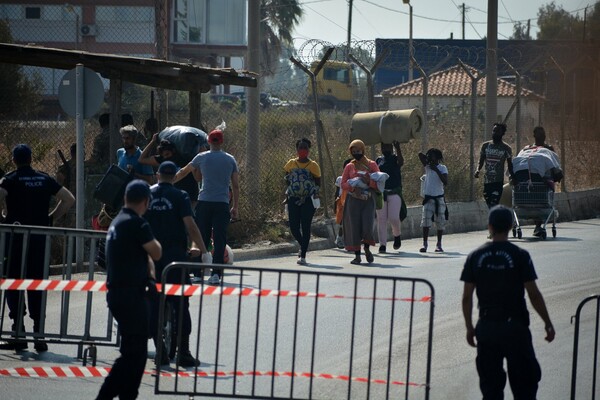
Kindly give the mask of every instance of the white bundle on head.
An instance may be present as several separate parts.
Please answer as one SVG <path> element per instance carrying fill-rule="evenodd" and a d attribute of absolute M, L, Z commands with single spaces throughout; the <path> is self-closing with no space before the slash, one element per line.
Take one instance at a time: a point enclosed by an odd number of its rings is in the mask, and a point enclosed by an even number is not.
<path fill-rule="evenodd" d="M 226 124 L 225 121 L 222 121 L 222 123 L 218 125 L 215 129 L 215 130 L 219 130 L 223 132 L 226 128 Z"/>

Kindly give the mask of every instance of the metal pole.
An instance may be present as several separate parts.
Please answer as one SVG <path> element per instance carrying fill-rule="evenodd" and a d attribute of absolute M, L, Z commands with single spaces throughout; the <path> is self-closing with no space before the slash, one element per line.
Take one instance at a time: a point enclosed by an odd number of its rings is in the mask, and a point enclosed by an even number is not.
<path fill-rule="evenodd" d="M 422 104 L 423 122 L 421 132 L 421 150 L 424 152 L 428 149 L 428 134 L 427 130 L 428 124 L 427 125 L 428 115 L 428 80 L 428 76 L 417 61 L 412 57 L 411 61 L 416 67 L 419 71 L 422 76 L 423 82 L 423 95 Z"/>
<path fill-rule="evenodd" d="M 516 121 L 515 125 L 516 135 L 516 152 L 520 151 L 521 147 L 521 138 L 522 134 L 521 127 L 521 97 L 522 87 L 521 74 L 503 57 L 502 60 L 511 70 L 515 74 L 516 78 L 516 100 L 515 98 L 516 106 Z"/>
<path fill-rule="evenodd" d="M 247 124 L 246 148 L 247 160 L 246 165 L 248 176 L 246 182 L 252 182 L 253 190 L 258 193 L 260 190 L 260 164 L 255 160 L 259 160 L 260 152 L 260 81 L 255 88 L 247 88 L 246 114 Z M 249 70 L 257 73 L 257 81 L 260 74 L 260 65 L 259 61 L 260 55 L 260 0 L 248 0 L 248 48 L 247 61 Z"/>
<path fill-rule="evenodd" d="M 566 169 L 566 159 L 565 136 L 566 112 L 566 73 L 551 55 L 549 58 L 561 75 L 561 84 L 560 89 L 561 95 L 560 118 L 560 144 L 561 152 L 560 156 L 561 160 L 561 167 L 565 176 L 567 176 Z M 563 192 L 568 192 L 566 178 L 563 178 L 561 185 Z"/>
<path fill-rule="evenodd" d="M 465 18 L 466 18 L 465 14 L 466 12 L 465 3 L 462 3 L 462 40 L 465 40 Z"/>
<path fill-rule="evenodd" d="M 315 78 L 318 74 L 332 53 L 334 48 L 330 47 L 314 70 L 312 71 L 293 57 L 289 58 L 297 67 L 301 69 L 309 76 L 312 92 L 313 111 L 315 119 L 315 127 L 317 139 L 317 150 L 319 154 L 319 164 L 321 167 L 322 176 L 321 177 L 322 187 L 325 187 L 325 170 L 323 160 L 323 154 L 321 146 L 323 141 L 327 147 L 327 144 L 325 140 L 322 122 L 320 118 L 320 114 L 316 80 Z M 326 206 L 328 203 L 328 196 L 326 190 L 322 190 L 320 194 Z M 332 162 L 330 153 L 328 151 L 329 161 L 332 172 L 333 174 L 335 170 Z M 325 218 L 329 218 L 328 206 L 323 207 Z"/>
<path fill-rule="evenodd" d="M 351 40 L 352 22 L 352 18 L 353 0 L 349 0 L 348 22 L 347 39 L 345 58 L 347 61 L 350 54 L 351 48 Z"/>
<path fill-rule="evenodd" d="M 477 82 L 485 75 L 480 72 L 475 77 L 471 72 L 459 58 L 458 63 L 471 79 L 471 92 L 470 125 L 470 197 L 470 201 L 475 201 L 475 183 L 474 179 L 475 167 L 475 150 L 474 145 L 476 134 L 476 113 L 477 91 Z"/>
<path fill-rule="evenodd" d="M 365 73 L 367 77 L 368 105 L 368 111 L 371 112 L 375 111 L 374 102 L 373 75 L 374 72 L 377 68 L 382 60 L 386 57 L 390 50 L 386 49 L 381 56 L 377 58 L 372 68 L 370 69 L 351 54 L 348 55 L 348 58 L 358 65 Z M 375 160 L 377 150 L 375 145 L 371 145 L 371 157 Z"/>
<path fill-rule="evenodd" d="M 79 15 L 76 11 L 75 13 L 76 19 L 76 47 L 79 51 L 80 47 L 80 36 L 79 29 L 80 31 L 79 25 L 80 27 L 79 19 Z"/>
<path fill-rule="evenodd" d="M 76 157 L 76 229 L 84 229 L 84 223 L 84 170 L 83 166 L 84 162 L 84 96 L 84 76 L 85 72 L 83 64 L 77 64 L 76 69 Z M 78 267 L 82 265 L 83 261 L 83 239 L 77 236 L 76 245 L 76 262 Z"/>
<path fill-rule="evenodd" d="M 409 63 L 408 80 L 411 81 L 413 80 L 413 58 L 414 54 L 413 47 L 413 9 L 412 5 L 409 4 Z"/>

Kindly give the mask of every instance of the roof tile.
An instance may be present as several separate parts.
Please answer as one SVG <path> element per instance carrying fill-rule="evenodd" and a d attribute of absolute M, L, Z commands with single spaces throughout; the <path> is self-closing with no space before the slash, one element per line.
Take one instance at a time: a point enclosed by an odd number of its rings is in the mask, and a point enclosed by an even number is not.
<path fill-rule="evenodd" d="M 471 79 L 462 67 L 457 65 L 430 75 L 428 85 L 428 96 L 467 97 L 471 95 Z M 393 97 L 416 96 L 421 97 L 423 94 L 423 77 L 383 90 L 381 94 L 385 97 Z M 498 78 L 498 86 L 497 93 L 498 97 L 516 97 L 516 85 L 513 84 L 503 79 Z M 477 82 L 477 90 L 478 96 L 485 96 L 486 92 L 486 77 L 484 77 Z M 527 89 L 522 89 L 522 97 L 533 97 L 540 98 L 543 97 Z M 480 72 L 471 66 L 465 65 L 473 76 L 477 76 Z"/>

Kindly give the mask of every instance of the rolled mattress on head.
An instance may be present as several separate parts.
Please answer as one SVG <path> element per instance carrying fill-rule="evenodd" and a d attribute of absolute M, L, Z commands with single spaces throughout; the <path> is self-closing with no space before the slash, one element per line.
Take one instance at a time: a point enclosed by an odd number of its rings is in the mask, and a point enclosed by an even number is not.
<path fill-rule="evenodd" d="M 201 146 L 207 145 L 208 135 L 202 130 L 194 127 L 186 126 L 169 126 L 159 133 L 159 140 L 169 140 L 175 147 L 182 161 L 186 164 L 191 161 L 198 152 Z M 186 165 L 179 165 L 180 168 Z"/>
<path fill-rule="evenodd" d="M 372 145 L 380 143 L 391 143 L 395 141 L 402 143 L 407 143 L 412 139 L 416 139 L 420 133 L 423 123 L 423 115 L 420 109 L 408 109 L 404 110 L 396 110 L 355 114 L 352 119 L 351 126 L 350 140 L 360 139 L 367 145 Z"/>

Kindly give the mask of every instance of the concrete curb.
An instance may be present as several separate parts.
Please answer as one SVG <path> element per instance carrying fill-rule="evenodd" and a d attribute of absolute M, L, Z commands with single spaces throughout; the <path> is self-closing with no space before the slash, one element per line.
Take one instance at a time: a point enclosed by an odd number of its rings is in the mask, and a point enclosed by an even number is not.
<path fill-rule="evenodd" d="M 561 222 L 600 217 L 600 188 L 576 192 L 563 193 L 556 193 L 554 205 L 559 213 L 558 221 Z M 488 209 L 486 203 L 482 200 L 474 202 L 460 202 L 448 203 L 449 217 L 445 232 L 449 234 L 485 230 L 487 226 Z M 244 261 L 279 255 L 296 253 L 298 249 L 297 243 L 292 242 L 242 249 L 234 249 L 235 260 Z M 310 240 L 309 250 L 320 250 L 333 248 L 336 234 L 335 223 L 333 219 L 316 221 L 313 224 L 313 233 L 320 238 Z M 421 206 L 408 207 L 408 216 L 402 223 L 402 237 L 406 239 L 422 237 L 421 220 Z M 389 230 L 388 238 L 392 237 Z"/>
<path fill-rule="evenodd" d="M 600 216 L 600 189 L 593 189 L 584 191 L 568 193 L 555 193 L 555 207 L 559 213 L 559 222 L 593 218 Z M 446 229 L 446 233 L 460 233 L 486 229 L 488 209 L 484 201 L 462 202 L 448 203 L 449 219 Z M 248 248 L 234 248 L 234 261 L 246 261 L 281 255 L 297 253 L 299 248 L 296 242 L 268 245 L 255 245 Z M 334 248 L 336 231 L 334 219 L 322 220 L 313 222 L 313 234 L 318 237 L 311 240 L 309 250 L 313 251 Z M 402 223 L 402 237 L 406 239 L 421 237 L 422 231 L 420 226 L 421 216 L 421 206 L 408 207 L 408 216 Z M 51 266 L 51 274 L 62 274 L 62 266 Z M 95 271 L 104 271 L 96 267 Z M 388 232 L 388 237 L 391 237 L 391 232 Z M 79 272 L 88 272 L 86 267 L 84 271 Z"/>
<path fill-rule="evenodd" d="M 264 258 L 273 256 L 289 254 L 294 254 L 298 252 L 299 248 L 297 243 L 281 243 L 254 248 L 238 249 L 233 249 L 234 253 L 234 261 L 245 261 Z M 309 247 L 309 251 L 323 250 L 328 249 L 333 247 L 333 242 L 328 238 L 312 238 Z"/>

